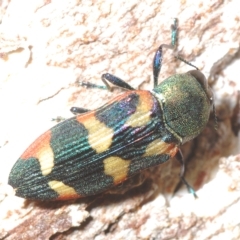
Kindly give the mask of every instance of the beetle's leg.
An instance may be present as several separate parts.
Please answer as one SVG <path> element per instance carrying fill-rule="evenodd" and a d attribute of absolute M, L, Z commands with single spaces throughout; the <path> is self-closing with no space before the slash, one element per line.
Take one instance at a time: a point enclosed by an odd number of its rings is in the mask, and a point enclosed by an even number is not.
<path fill-rule="evenodd" d="M 107 83 L 109 82 L 116 86 L 129 90 L 135 90 L 135 89 L 123 80 L 109 73 L 106 73 L 102 75 L 101 78 L 105 85 L 105 86 L 98 85 L 88 82 L 80 82 L 81 86 L 85 86 L 89 88 L 94 88 L 107 89 L 111 91 L 111 88 L 109 84 Z M 89 109 L 81 108 L 77 107 L 73 107 L 69 110 L 74 114 L 79 114 L 84 113 L 90 111 Z"/>
<path fill-rule="evenodd" d="M 135 89 L 123 80 L 109 73 L 106 73 L 101 76 L 101 78 L 102 80 L 109 90 L 111 90 L 111 88 L 108 83 L 109 82 L 116 86 L 129 90 L 135 90 Z"/>
<path fill-rule="evenodd" d="M 178 24 L 178 19 L 176 18 L 173 19 L 173 24 L 171 26 L 171 31 L 172 29 L 171 36 L 171 44 L 173 47 L 174 48 L 176 46 L 177 42 L 178 32 L 177 28 Z"/>
<path fill-rule="evenodd" d="M 83 81 L 79 82 L 80 86 L 85 86 L 87 88 L 97 88 L 101 89 L 108 90 L 107 86 L 98 85 L 90 82 L 86 82 Z"/>
<path fill-rule="evenodd" d="M 57 118 L 52 118 L 51 121 L 54 121 L 58 123 L 63 121 L 66 119 L 60 116 L 55 117 Z"/>
<path fill-rule="evenodd" d="M 73 107 L 69 110 L 75 115 L 85 113 L 91 110 L 83 108 L 77 107 Z M 61 122 L 65 120 L 66 120 L 66 119 L 60 116 L 59 116 L 55 118 L 52 118 L 52 121 Z"/>
<path fill-rule="evenodd" d="M 91 110 L 83 108 L 77 107 L 72 107 L 70 110 L 72 113 L 76 115 L 77 114 L 85 113 Z"/>
<path fill-rule="evenodd" d="M 106 73 L 101 76 L 101 79 L 105 85 L 106 86 L 98 85 L 88 82 L 80 82 L 81 86 L 84 86 L 88 88 L 93 88 L 106 89 L 110 91 L 111 91 L 111 86 L 107 83 L 109 82 L 116 86 L 129 90 L 135 90 L 135 89 L 123 80 L 118 77 L 115 76 L 109 73 Z"/>
<path fill-rule="evenodd" d="M 162 53 L 162 49 L 164 48 L 173 49 L 173 50 L 176 48 L 178 31 L 177 32 L 177 27 L 178 23 L 177 18 L 174 18 L 174 21 L 172 25 L 171 26 L 172 31 L 171 34 L 171 44 L 161 44 L 157 50 L 154 57 L 153 62 L 153 71 L 154 85 L 154 89 L 158 84 L 158 79 L 162 64 L 162 57 L 163 59 Z M 198 71 L 198 68 L 194 65 L 189 62 L 178 55 L 175 55 L 174 57 L 179 60 L 197 69 Z"/>
<path fill-rule="evenodd" d="M 161 44 L 157 50 L 154 56 L 153 61 L 153 71 L 154 85 L 154 89 L 158 84 L 158 79 L 162 64 L 162 58 L 163 58 L 162 54 L 162 50 L 163 48 L 174 49 L 176 45 L 177 39 L 177 20 L 175 17 L 174 20 L 172 27 L 171 25 L 172 30 L 171 37 L 171 44 L 167 45 L 168 44 Z"/>
<path fill-rule="evenodd" d="M 180 149 L 179 150 L 176 155 L 176 159 L 180 162 L 182 166 L 180 174 L 180 178 L 181 180 L 186 186 L 189 192 L 194 195 L 195 198 L 197 198 L 196 192 L 195 191 L 189 184 L 185 179 L 184 176 L 185 170 L 185 166 L 183 158 L 183 155 Z"/>

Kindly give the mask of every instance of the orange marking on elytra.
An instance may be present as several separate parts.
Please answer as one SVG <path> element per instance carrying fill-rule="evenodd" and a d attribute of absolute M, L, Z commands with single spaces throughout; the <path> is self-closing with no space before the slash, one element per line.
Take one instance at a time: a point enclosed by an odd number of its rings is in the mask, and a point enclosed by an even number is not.
<path fill-rule="evenodd" d="M 175 156 L 179 149 L 175 144 L 169 144 L 168 150 L 169 152 L 169 156 L 170 154 L 171 158 Z"/>
<path fill-rule="evenodd" d="M 24 160 L 28 160 L 27 159 L 32 157 L 34 158 L 38 158 L 38 154 L 41 149 L 45 148 L 50 145 L 51 133 L 51 131 L 49 130 L 36 139 L 25 151 L 21 156 L 20 158 Z"/>
<path fill-rule="evenodd" d="M 43 175 L 45 175 L 49 174 L 54 166 L 54 154 L 52 149 L 50 145 L 51 135 L 51 131 L 49 130 L 42 135 L 32 143 L 22 155 L 20 158 L 24 160 L 26 160 L 29 158 L 35 158 L 39 161 L 41 169 Z"/>

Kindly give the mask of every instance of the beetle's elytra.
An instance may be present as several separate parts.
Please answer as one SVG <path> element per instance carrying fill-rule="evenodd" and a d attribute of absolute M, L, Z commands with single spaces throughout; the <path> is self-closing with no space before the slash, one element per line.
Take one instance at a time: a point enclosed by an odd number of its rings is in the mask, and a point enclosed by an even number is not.
<path fill-rule="evenodd" d="M 212 93 L 208 87 L 207 80 L 199 70 L 193 70 L 183 74 L 177 74 L 170 77 L 158 84 L 158 77 L 162 63 L 162 47 L 168 47 L 173 48 L 176 41 L 176 19 L 175 19 L 172 36 L 172 45 L 160 45 L 154 57 L 153 63 L 154 87 L 153 91 L 136 90 L 119 78 L 109 74 L 103 74 L 102 79 L 129 90 L 101 107 L 92 111 L 80 108 L 73 108 L 77 115 L 58 124 L 43 134 L 33 142 L 17 161 L 10 172 L 9 183 L 16 191 L 16 195 L 27 199 L 40 200 L 63 200 L 88 196 L 103 192 L 116 185 L 144 169 L 163 163 L 177 154 L 181 145 L 197 136 L 203 129 L 208 121 L 212 105 Z M 181 174 L 182 180 L 186 181 Z"/>

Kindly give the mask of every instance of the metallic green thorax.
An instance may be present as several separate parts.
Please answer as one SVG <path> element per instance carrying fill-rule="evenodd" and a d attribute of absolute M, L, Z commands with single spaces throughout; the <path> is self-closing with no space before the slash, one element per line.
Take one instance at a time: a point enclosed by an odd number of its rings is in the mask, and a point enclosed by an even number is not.
<path fill-rule="evenodd" d="M 196 70 L 183 74 L 177 74 L 170 77 L 165 80 L 156 87 L 153 91 L 158 99 L 162 108 L 164 114 L 166 127 L 170 128 L 171 132 L 175 133 L 182 143 L 194 138 L 202 131 L 208 121 L 210 113 L 211 107 L 211 93 L 209 89 L 207 89 L 206 79 L 202 73 Z"/>

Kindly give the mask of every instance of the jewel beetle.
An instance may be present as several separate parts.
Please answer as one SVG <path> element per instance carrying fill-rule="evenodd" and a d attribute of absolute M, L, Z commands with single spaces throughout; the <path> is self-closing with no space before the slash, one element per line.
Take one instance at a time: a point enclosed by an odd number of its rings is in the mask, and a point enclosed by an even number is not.
<path fill-rule="evenodd" d="M 175 156 L 182 164 L 181 178 L 190 191 L 194 192 L 183 177 L 184 171 L 184 163 L 180 149 L 181 145 L 197 136 L 207 124 L 213 104 L 213 95 L 205 77 L 197 68 L 186 73 L 173 75 L 158 84 L 158 78 L 162 64 L 162 48 L 175 48 L 177 26 L 175 18 L 172 28 L 172 43 L 168 45 L 164 44 L 160 45 L 155 54 L 153 61 L 153 69 L 154 87 L 152 91 L 142 90 L 136 90 L 127 83 L 114 75 L 107 73 L 102 75 L 102 79 L 108 87 L 108 82 L 126 89 L 126 92 L 116 97 L 101 107 L 95 110 L 90 110 L 82 108 L 71 108 L 77 115 L 58 124 L 43 134 L 32 143 L 16 162 L 9 175 L 9 183 L 15 190 L 17 196 L 34 200 L 64 200 L 89 196 L 103 192 L 145 169 L 165 162 Z"/>

